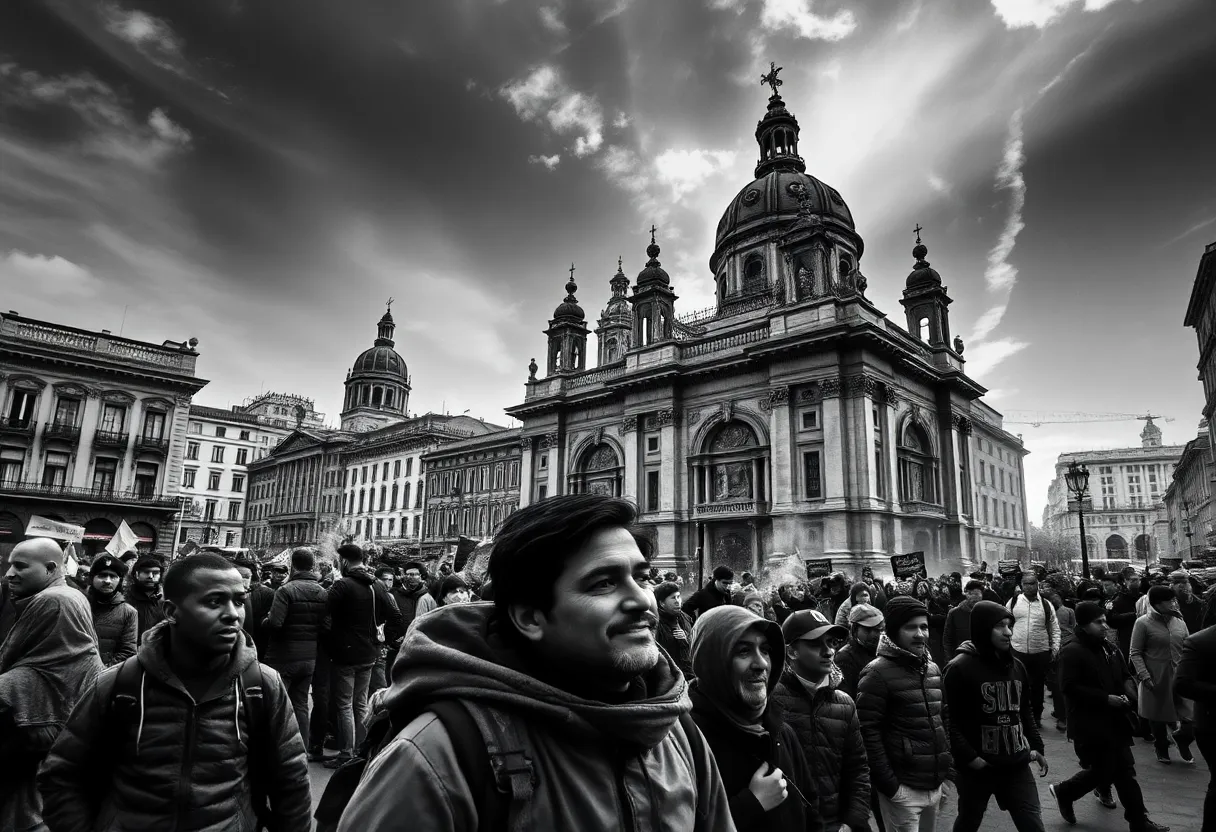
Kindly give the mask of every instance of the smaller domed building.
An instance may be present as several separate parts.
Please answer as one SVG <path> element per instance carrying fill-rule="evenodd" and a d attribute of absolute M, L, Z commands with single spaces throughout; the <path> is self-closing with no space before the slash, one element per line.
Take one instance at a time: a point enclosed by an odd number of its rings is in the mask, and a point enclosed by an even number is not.
<path fill-rule="evenodd" d="M 383 427 L 404 420 L 408 413 L 408 401 L 411 385 L 406 362 L 394 348 L 395 324 L 389 307 L 377 324 L 377 336 L 372 347 L 360 353 L 346 377 L 344 403 L 341 415 L 341 430 L 363 432 Z"/>

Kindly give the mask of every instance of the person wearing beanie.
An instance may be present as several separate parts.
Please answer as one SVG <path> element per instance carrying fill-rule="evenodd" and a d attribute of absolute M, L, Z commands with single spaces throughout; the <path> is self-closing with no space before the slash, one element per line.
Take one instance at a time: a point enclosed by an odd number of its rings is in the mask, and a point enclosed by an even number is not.
<path fill-rule="evenodd" d="M 943 646 L 947 661 L 953 658 L 962 644 L 971 638 L 970 623 L 971 610 L 983 599 L 984 584 L 981 580 L 971 579 L 965 584 L 963 601 L 948 613 L 943 633 Z"/>
<path fill-rule="evenodd" d="M 856 582 L 850 589 L 848 599 L 842 603 L 837 611 L 834 622 L 836 625 L 847 629 L 849 612 L 855 604 L 871 604 L 872 599 L 869 586 L 863 582 Z"/>
<path fill-rule="evenodd" d="M 472 596 L 465 579 L 457 574 L 451 574 L 441 579 L 437 592 L 440 607 L 471 602 Z"/>
<path fill-rule="evenodd" d="M 848 642 L 839 649 L 834 658 L 835 663 L 842 675 L 842 679 L 838 686 L 839 690 L 856 700 L 858 683 L 863 669 L 876 658 L 879 640 L 884 628 L 884 616 L 876 607 L 866 604 L 857 604 L 850 610 L 848 626 L 849 634 Z"/>
<path fill-rule="evenodd" d="M 1195 762 L 1190 746 L 1193 741 L 1193 707 L 1191 701 L 1177 695 L 1174 686 L 1176 670 L 1182 654 L 1182 646 L 1189 633 L 1178 607 L 1176 593 L 1170 586 L 1151 586 L 1147 596 L 1151 611 L 1135 621 L 1130 642 L 1129 662 L 1138 681 L 1139 715 L 1150 723 L 1158 762 L 1170 765 L 1169 740 L 1170 723 L 1180 722 L 1180 729 L 1173 734 L 1182 761 L 1191 766 Z"/>
<path fill-rule="evenodd" d="M 1204 603 L 1195 594 L 1190 573 L 1186 570 L 1182 569 L 1172 572 L 1169 576 L 1170 586 L 1174 591 L 1177 597 L 1179 611 L 1188 629 L 1188 633 L 1195 633 L 1202 629 L 1202 623 L 1204 615 Z"/>
<path fill-rule="evenodd" d="M 784 642 L 780 627 L 741 607 L 725 604 L 702 613 L 694 625 L 691 642 L 692 667 L 696 678 L 689 688 L 693 717 L 715 758 L 727 796 L 731 817 L 739 832 L 822 832 L 824 827 L 818 813 L 818 798 L 815 783 L 794 729 L 783 721 L 779 706 L 773 707 L 770 698 L 779 681 L 785 663 Z"/>
<path fill-rule="evenodd" d="M 771 697 L 782 706 L 785 721 L 796 733 L 815 781 L 819 798 L 818 810 L 827 832 L 868 830 L 871 796 L 868 764 L 854 700 L 838 689 L 843 675 L 833 662 L 836 649 L 849 635 L 845 628 L 831 623 L 818 610 L 803 610 L 791 614 L 782 625 L 782 634 L 786 645 L 785 668 Z"/>
<path fill-rule="evenodd" d="M 98 652 L 104 665 L 109 667 L 135 655 L 138 642 L 138 614 L 134 608 L 125 602 L 121 587 L 127 568 L 120 560 L 109 554 L 103 554 L 95 559 L 90 568 L 86 594 L 89 600 L 97 640 Z"/>
<path fill-rule="evenodd" d="M 162 602 L 161 580 L 163 572 L 163 564 L 159 558 L 145 554 L 136 560 L 131 572 L 132 580 L 131 588 L 126 594 L 126 600 L 137 612 L 137 638 L 141 643 L 145 633 L 165 618 Z"/>
<path fill-rule="evenodd" d="M 701 613 L 719 606 L 732 603 L 732 586 L 734 579 L 734 572 L 729 566 L 719 565 L 713 571 L 710 581 L 703 587 L 692 594 L 683 604 L 682 610 L 694 621 Z"/>
<path fill-rule="evenodd" d="M 1066 701 L 1068 737 L 1072 742 L 1081 769 L 1067 780 L 1049 785 L 1049 790 L 1063 819 L 1070 824 L 1077 823 L 1073 803 L 1096 790 L 1107 790 L 1113 785 L 1122 804 L 1130 832 L 1169 832 L 1169 827 L 1154 822 L 1149 819 L 1135 771 L 1135 761 L 1131 750 L 1135 716 L 1133 679 L 1121 652 L 1106 639 L 1107 619 L 1103 601 L 1082 601 L 1075 607 L 1076 639 L 1062 649 L 1059 657 L 1060 683 Z"/>
<path fill-rule="evenodd" d="M 857 705 L 871 771 L 871 783 L 877 794 L 886 832 L 913 832 L 918 829 L 933 829 L 940 809 L 944 781 L 954 779 L 953 762 L 946 731 L 942 679 L 938 666 L 929 659 L 929 610 L 915 597 L 901 595 L 888 600 L 885 612 L 885 631 L 880 638 L 877 657 L 863 670 L 858 688 Z"/>
<path fill-rule="evenodd" d="M 996 797 L 998 807 L 1008 811 L 1018 832 L 1043 832 L 1041 809 L 1031 763 L 1037 763 L 1041 776 L 1046 776 L 1048 767 L 1028 690 L 1031 676 L 1012 650 L 1013 614 L 1003 606 L 980 600 L 970 609 L 970 640 L 964 642 L 945 670 L 943 687 L 950 709 L 949 732 L 952 752 L 957 771 L 958 815 L 953 832 L 978 832 L 991 797 Z"/>
<path fill-rule="evenodd" d="M 682 594 L 679 585 L 674 582 L 663 582 L 653 589 L 659 616 L 659 621 L 655 636 L 658 643 L 667 653 L 676 664 L 687 679 L 692 680 L 692 671 L 690 645 L 690 638 L 694 622 L 682 611 Z"/>

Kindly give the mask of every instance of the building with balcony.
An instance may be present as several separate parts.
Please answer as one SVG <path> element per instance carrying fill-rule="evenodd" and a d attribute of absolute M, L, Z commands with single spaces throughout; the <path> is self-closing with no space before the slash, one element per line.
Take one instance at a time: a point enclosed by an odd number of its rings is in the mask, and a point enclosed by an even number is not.
<path fill-rule="evenodd" d="M 949 295 L 918 233 L 900 301 L 905 327 L 890 321 L 868 294 L 873 284 L 859 269 L 865 244 L 840 193 L 808 173 L 798 150 L 799 123 L 778 94 L 774 92 L 755 131 L 760 153 L 754 177 L 724 209 L 708 267 L 717 287 L 715 306 L 678 316 L 675 287 L 660 262 L 655 228 L 631 294 L 622 266 L 608 281 L 609 300 L 596 325 L 598 367 L 588 367 L 587 317 L 578 302 L 573 271 L 545 332 L 544 372 L 532 361 L 523 401 L 506 411 L 522 421 L 521 503 L 583 489 L 619 494 L 636 502 L 659 561 L 694 571 L 722 563 L 750 571 L 794 559 L 828 557 L 854 572 L 865 564 L 889 575 L 891 554 L 924 551 L 931 574 L 965 568 L 983 558 L 989 539 L 1026 544 L 1020 441 L 1003 430 L 999 414 L 981 402 L 987 389 L 965 372 L 964 343 L 950 332 Z M 976 486 L 978 436 L 1014 485 Z M 977 513 L 976 496 L 998 500 L 986 524 Z"/>
<path fill-rule="evenodd" d="M 1163 498 L 1184 449 L 1181 445 L 1162 445 L 1162 433 L 1151 417 L 1145 417 L 1146 424 L 1141 433 L 1141 447 L 1067 452 L 1059 455 L 1055 468 L 1055 476 L 1048 490 L 1048 503 L 1043 512 L 1043 529 L 1071 540 L 1081 538 L 1076 502 L 1068 491 L 1064 476 L 1071 462 L 1083 463 L 1090 473 L 1087 501 L 1085 505 L 1086 540 L 1090 563 L 1101 565 L 1105 561 L 1117 566 L 1152 563 L 1174 548 L 1167 537 L 1160 535 L 1158 517 L 1163 507 Z"/>
<path fill-rule="evenodd" d="M 250 491 L 248 465 L 266 456 L 296 425 L 317 420 L 311 401 L 300 397 L 286 397 L 287 403 L 269 401 L 263 396 L 226 410 L 198 405 L 190 406 L 182 476 L 183 515 L 178 530 L 178 543 L 194 542 L 228 547 L 243 546 L 243 529 Z M 308 407 L 303 415 L 296 411 L 304 402 Z"/>
<path fill-rule="evenodd" d="M 1197 366 L 1205 395 L 1203 418 L 1207 421 L 1209 437 L 1209 454 L 1216 454 L 1216 241 L 1207 245 L 1201 258 L 1184 321 L 1185 325 L 1195 328 L 1198 342 L 1199 358 Z M 1211 469 L 1216 475 L 1216 464 Z M 1216 540 L 1211 540 L 1211 544 L 1216 546 Z M 1216 455 L 1211 460 L 1216 463 Z"/>
<path fill-rule="evenodd" d="M 0 556 L 21 540 L 30 516 L 37 515 L 84 526 L 86 555 L 102 548 L 124 519 L 137 534 L 141 550 L 168 553 L 174 538 L 190 401 L 208 382 L 196 376 L 197 340 L 155 344 L 28 318 L 11 311 L 0 318 Z"/>
<path fill-rule="evenodd" d="M 354 438 L 352 433 L 340 430 L 295 428 L 265 457 L 248 463 L 250 493 L 245 518 L 243 545 L 261 551 L 316 544 L 323 534 L 340 534 L 343 466 L 341 454 Z"/>
<path fill-rule="evenodd" d="M 1163 512 L 1166 528 L 1166 543 L 1160 550 L 1160 559 L 1171 558 L 1178 563 L 1202 556 L 1208 549 L 1216 549 L 1216 526 L 1213 522 L 1212 487 L 1213 470 L 1208 419 L 1200 421 L 1198 435 L 1184 446 L 1163 498 Z"/>
<path fill-rule="evenodd" d="M 1019 437 L 1004 430 L 1000 414 L 978 401 L 974 410 L 974 429 L 971 439 L 971 455 L 973 470 L 970 477 L 973 488 L 971 505 L 978 534 L 978 558 L 994 568 L 998 561 L 1017 559 L 1028 567 L 1030 539 L 1029 518 L 1024 489 L 1025 476 L 1023 461 L 1028 452 Z"/>
<path fill-rule="evenodd" d="M 427 485 L 425 527 L 421 551 L 425 556 L 444 554 L 453 550 L 460 536 L 482 541 L 491 539 L 503 521 L 519 507 L 522 464 L 521 429 L 496 429 L 482 435 L 445 442 L 423 455 Z M 611 482 L 616 473 L 604 468 L 592 476 L 595 482 Z"/>
<path fill-rule="evenodd" d="M 344 527 L 351 536 L 380 544 L 403 543 L 408 545 L 419 544 L 423 535 L 423 516 L 427 506 L 427 496 L 423 474 L 423 455 L 445 444 L 503 431 L 502 427 L 471 417 L 428 413 L 390 426 L 362 433 L 347 448 L 343 455 L 344 471 L 344 505 L 342 510 Z"/>

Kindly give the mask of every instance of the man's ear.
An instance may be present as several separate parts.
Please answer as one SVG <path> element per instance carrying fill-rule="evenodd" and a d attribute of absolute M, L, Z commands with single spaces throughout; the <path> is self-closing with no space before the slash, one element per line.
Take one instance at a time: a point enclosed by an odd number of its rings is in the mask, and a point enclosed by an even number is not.
<path fill-rule="evenodd" d="M 508 616 L 512 624 L 523 637 L 529 641 L 536 643 L 542 640 L 548 625 L 547 615 L 538 608 L 525 605 L 516 604 L 508 607 Z"/>
<path fill-rule="evenodd" d="M 165 598 L 161 600 L 162 610 L 171 624 L 176 624 L 176 617 L 178 606 L 174 601 Z"/>

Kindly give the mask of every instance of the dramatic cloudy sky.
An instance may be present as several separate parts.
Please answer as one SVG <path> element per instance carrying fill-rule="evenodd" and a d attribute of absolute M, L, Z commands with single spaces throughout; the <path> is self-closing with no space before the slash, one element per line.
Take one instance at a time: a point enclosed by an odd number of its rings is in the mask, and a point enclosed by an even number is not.
<path fill-rule="evenodd" d="M 521 399 L 528 358 L 544 353 L 543 330 L 573 261 L 590 318 L 602 307 L 618 254 L 636 275 L 653 221 L 685 312 L 709 305 L 711 236 L 724 205 L 750 178 L 757 151 L 751 134 L 767 98 L 757 79 L 771 58 L 785 67 L 783 95 L 802 123 L 801 149 L 810 171 L 842 191 L 868 244 L 862 264 L 875 302 L 895 317 L 917 221 L 954 298 L 952 325 L 967 340 L 968 367 L 1000 409 L 1164 412 L 1167 442 L 1193 437 L 1201 405 L 1194 338 L 1180 323 L 1203 244 L 1216 239 L 1215 9 L 1209 0 L 452 0 L 444 2 L 205 0 L 8 3 L 0 14 L 0 289 L 21 314 L 148 339 L 199 337 L 204 403 L 225 406 L 267 388 L 307 394 L 336 421 L 345 370 L 371 339 L 386 297 L 397 298 L 398 344 L 413 375 L 412 410 L 464 410 L 503 422 L 502 408 Z M 1026 434 L 1032 516 L 1038 516 L 1055 456 L 1064 449 L 1137 443 L 1139 422 L 1011 428 Z"/>

